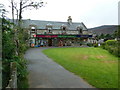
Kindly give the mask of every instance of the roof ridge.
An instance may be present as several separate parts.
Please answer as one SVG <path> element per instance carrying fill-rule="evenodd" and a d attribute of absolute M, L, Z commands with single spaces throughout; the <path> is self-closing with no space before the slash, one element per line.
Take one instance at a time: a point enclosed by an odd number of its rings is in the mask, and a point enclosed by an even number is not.
<path fill-rule="evenodd" d="M 45 20 L 36 20 L 26 19 L 22 19 L 26 21 L 27 20 L 34 21 L 38 21 L 49 22 L 62 23 L 67 23 L 67 20 L 66 22 L 62 21 L 51 21 L 47 20 L 49 21 Z M 77 24 L 81 24 L 83 22 L 73 22 L 71 23 Z"/>

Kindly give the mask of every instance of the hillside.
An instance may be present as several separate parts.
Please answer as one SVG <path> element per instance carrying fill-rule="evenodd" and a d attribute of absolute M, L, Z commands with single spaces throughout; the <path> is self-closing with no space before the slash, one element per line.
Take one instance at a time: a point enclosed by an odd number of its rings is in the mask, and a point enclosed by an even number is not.
<path fill-rule="evenodd" d="M 101 33 L 106 34 L 112 34 L 117 30 L 118 26 L 119 25 L 105 25 L 101 26 L 93 28 L 88 29 L 89 32 L 96 33 L 98 35 L 103 34 Z"/>

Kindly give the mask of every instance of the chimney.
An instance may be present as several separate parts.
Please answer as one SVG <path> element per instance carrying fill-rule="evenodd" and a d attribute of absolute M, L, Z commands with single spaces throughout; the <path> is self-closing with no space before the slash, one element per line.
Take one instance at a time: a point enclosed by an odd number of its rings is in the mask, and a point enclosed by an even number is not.
<path fill-rule="evenodd" d="M 68 20 L 68 24 L 71 25 L 72 25 L 72 20 L 71 16 L 69 16 L 67 22 Z"/>

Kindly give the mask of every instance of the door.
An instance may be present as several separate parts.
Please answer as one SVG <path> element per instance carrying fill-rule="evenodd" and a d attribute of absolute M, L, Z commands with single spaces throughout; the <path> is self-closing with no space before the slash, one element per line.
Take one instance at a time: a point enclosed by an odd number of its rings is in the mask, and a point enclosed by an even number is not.
<path fill-rule="evenodd" d="M 48 39 L 48 46 L 52 46 L 52 39 Z"/>

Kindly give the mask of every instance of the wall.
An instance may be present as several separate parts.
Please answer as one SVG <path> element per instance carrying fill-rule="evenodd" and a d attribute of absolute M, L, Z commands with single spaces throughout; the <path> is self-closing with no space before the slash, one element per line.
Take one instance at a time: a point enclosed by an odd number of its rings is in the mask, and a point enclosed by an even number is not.
<path fill-rule="evenodd" d="M 66 30 L 66 34 L 78 34 L 80 33 L 76 30 L 77 31 L 73 30 Z M 62 34 L 62 30 L 52 30 L 52 34 Z M 37 34 L 45 34 L 45 32 L 48 33 L 48 30 L 37 30 Z M 84 34 L 87 34 L 86 30 L 85 32 L 84 30 Z"/>

